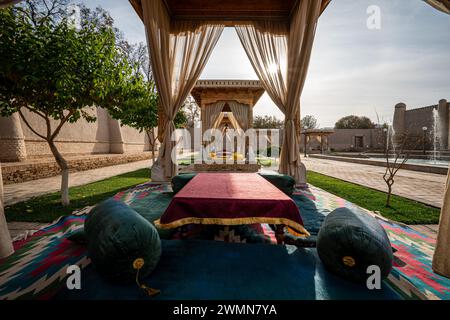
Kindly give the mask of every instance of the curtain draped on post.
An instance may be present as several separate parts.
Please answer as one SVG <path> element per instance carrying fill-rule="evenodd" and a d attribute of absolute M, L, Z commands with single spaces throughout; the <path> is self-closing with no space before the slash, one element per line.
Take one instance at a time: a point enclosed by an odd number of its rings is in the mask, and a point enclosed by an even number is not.
<path fill-rule="evenodd" d="M 433 271 L 443 276 L 450 278 L 450 171 L 447 177 L 446 190 L 444 196 L 443 205 L 441 209 L 441 215 L 439 224 L 439 228 L 436 246 L 433 258 Z"/>
<path fill-rule="evenodd" d="M 3 185 L 1 167 L 0 165 L 0 258 L 3 258 L 8 256 L 12 254 L 14 250 L 13 251 L 13 247 L 4 212 L 4 207 L 3 202 L 4 204 L 3 191 Z"/>
<path fill-rule="evenodd" d="M 212 129 L 220 129 L 220 124 L 224 118 L 224 113 L 221 112 L 213 123 L 212 125 Z"/>
<path fill-rule="evenodd" d="M 242 104 L 238 102 L 233 100 L 234 101 L 228 101 L 228 104 L 232 112 L 232 114 L 238 123 L 241 129 L 245 131 L 248 129 L 249 125 L 248 121 L 249 121 L 248 113 L 249 111 L 249 106 L 245 104 Z"/>
<path fill-rule="evenodd" d="M 171 141 L 171 136 L 175 129 L 174 118 L 198 79 L 207 62 L 209 57 L 219 38 L 224 28 L 224 24 L 210 24 L 206 22 L 188 21 L 172 21 L 162 0 L 158 0 L 142 1 L 144 23 L 146 27 L 146 33 L 153 73 L 159 96 L 160 106 L 164 112 L 165 118 L 164 134 L 158 158 L 158 165 L 162 166 L 164 177 L 157 177 L 166 180 L 177 174 L 176 161 L 172 161 L 171 157 L 175 142 Z M 161 173 L 161 167 L 155 168 L 155 172 Z"/>
<path fill-rule="evenodd" d="M 240 125 L 239 121 L 237 119 L 233 114 L 233 113 L 228 112 L 227 115 L 227 116 L 233 127 L 239 134 L 242 132 L 242 127 Z"/>
<path fill-rule="evenodd" d="M 266 21 L 256 22 L 251 25 L 239 25 L 235 27 L 241 42 L 255 70 L 265 89 L 274 102 L 285 115 L 285 126 L 283 143 L 280 158 L 280 172 L 294 177 L 297 183 L 306 183 L 306 174 L 305 169 L 300 160 L 299 140 L 296 134 L 295 121 L 296 114 L 300 112 L 300 98 L 307 74 L 317 22 L 323 7 L 328 1 L 304 0 L 299 2 L 292 16 L 290 23 Z"/>
<path fill-rule="evenodd" d="M 446 190 L 444 196 L 443 204 L 441 210 L 441 215 L 439 224 L 439 228 L 436 246 L 433 258 L 433 271 L 443 276 L 450 278 L 450 188 L 450 171 L 447 179 Z M 450 0 L 423 0 L 435 8 L 445 13 L 450 14 Z"/>
<path fill-rule="evenodd" d="M 219 101 L 215 103 L 207 105 L 203 110 L 202 121 L 202 128 L 203 134 L 206 130 L 214 128 L 214 125 L 221 113 L 226 102 L 224 101 Z"/>
<path fill-rule="evenodd" d="M 438 10 L 439 10 L 445 13 L 450 14 L 450 0 L 424 0 L 424 1 L 432 6 Z"/>

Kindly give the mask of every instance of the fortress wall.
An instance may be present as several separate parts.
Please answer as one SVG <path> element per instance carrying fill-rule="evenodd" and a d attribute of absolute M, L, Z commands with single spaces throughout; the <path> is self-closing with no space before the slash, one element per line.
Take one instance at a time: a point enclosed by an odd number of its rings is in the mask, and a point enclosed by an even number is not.
<path fill-rule="evenodd" d="M 74 124 L 66 123 L 57 137 L 55 141 L 60 153 L 68 155 L 100 154 L 115 153 L 131 153 L 149 150 L 148 140 L 145 133 L 140 133 L 136 130 L 127 126 L 119 127 L 117 121 L 110 117 L 106 110 L 99 108 L 87 108 L 86 111 L 93 115 L 98 119 L 94 122 L 90 123 L 83 119 L 81 119 Z M 0 118 L 0 161 L 21 161 L 34 158 L 51 156 L 51 152 L 46 142 L 30 130 L 23 120 L 16 114 L 8 118 Z M 41 134 L 46 135 L 46 126 L 44 120 L 39 116 L 24 109 L 24 114 L 27 120 L 36 131 Z M 59 122 L 51 120 L 52 128 L 56 128 Z"/>
<path fill-rule="evenodd" d="M 27 158 L 25 143 L 20 121 L 18 114 L 14 114 L 9 117 L 0 117 L 0 160 L 5 161 L 21 161 Z"/>
<path fill-rule="evenodd" d="M 405 115 L 405 130 L 411 134 L 411 135 L 418 136 L 423 134 L 422 128 L 427 126 L 428 130 L 432 130 L 433 122 L 433 109 L 438 106 L 428 106 L 422 108 L 406 110 Z"/>
<path fill-rule="evenodd" d="M 97 121 L 92 123 L 87 122 L 86 120 L 82 119 L 73 124 L 69 123 L 65 124 L 56 139 L 57 146 L 60 152 L 64 154 L 82 154 L 105 153 L 109 153 L 110 149 L 109 143 L 110 139 L 108 125 L 108 115 L 106 111 L 100 108 L 87 109 L 88 113 L 97 117 Z M 25 143 L 27 152 L 29 158 L 52 155 L 46 142 L 32 132 L 21 119 L 22 128 L 25 139 Z M 39 133 L 45 135 L 46 129 L 45 122 L 37 115 L 25 110 L 24 115 L 33 128 Z M 58 121 L 51 120 L 52 129 L 57 127 Z"/>
<path fill-rule="evenodd" d="M 149 151 L 150 147 L 147 135 L 145 132 L 140 133 L 139 131 L 133 128 L 126 126 L 121 126 L 121 132 L 124 145 L 124 153 L 136 152 Z"/>
<path fill-rule="evenodd" d="M 330 149 L 337 151 L 350 151 L 355 149 L 355 137 L 363 137 L 364 149 L 382 149 L 384 146 L 383 130 L 379 129 L 335 129 L 333 134 L 329 136 L 328 140 Z M 319 148 L 321 143 L 315 142 L 317 143 L 316 147 Z"/>

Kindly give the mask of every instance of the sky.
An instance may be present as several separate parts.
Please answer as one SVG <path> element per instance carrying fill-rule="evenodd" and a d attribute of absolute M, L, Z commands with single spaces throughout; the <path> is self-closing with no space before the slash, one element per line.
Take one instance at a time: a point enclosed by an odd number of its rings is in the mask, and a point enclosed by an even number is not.
<path fill-rule="evenodd" d="M 410 109 L 436 104 L 444 98 L 450 101 L 450 16 L 436 10 L 420 0 L 333 0 L 319 20 L 308 75 L 301 99 L 301 116 L 312 115 L 317 118 L 320 127 L 332 127 L 339 118 L 349 115 L 369 116 L 375 123 L 391 122 L 395 105 L 400 102 L 405 102 Z M 226 28 L 223 33 L 202 74 L 200 79 L 258 79 L 233 28 Z M 111 13 L 116 25 L 131 43 L 146 42 L 144 25 L 126 0 L 88 0 L 86 5 L 93 7 L 100 5 Z M 283 120 L 283 115 L 266 93 L 255 106 L 253 115 L 273 115 Z M 380 11 L 379 28 L 368 28 L 367 22 L 374 14 L 366 12 L 370 6 L 376 6 Z"/>

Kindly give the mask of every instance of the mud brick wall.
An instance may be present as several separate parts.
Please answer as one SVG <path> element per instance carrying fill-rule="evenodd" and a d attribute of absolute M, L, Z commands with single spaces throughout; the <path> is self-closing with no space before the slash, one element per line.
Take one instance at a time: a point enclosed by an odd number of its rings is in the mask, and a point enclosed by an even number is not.
<path fill-rule="evenodd" d="M 2 163 L 2 169 L 3 183 L 6 184 L 18 183 L 28 181 L 55 176 L 60 173 L 60 169 L 54 160 L 50 159 L 42 159 L 38 161 L 19 163 Z M 141 152 L 134 154 L 108 155 L 97 155 L 72 158 L 67 159 L 71 172 L 82 171 L 128 163 L 142 160 L 151 159 L 151 152 Z"/>

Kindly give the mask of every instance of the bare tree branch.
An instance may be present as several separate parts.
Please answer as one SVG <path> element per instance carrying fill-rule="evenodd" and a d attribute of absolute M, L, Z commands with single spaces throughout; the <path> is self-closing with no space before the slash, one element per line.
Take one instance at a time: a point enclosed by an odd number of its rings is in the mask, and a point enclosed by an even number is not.
<path fill-rule="evenodd" d="M 21 110 L 19 108 L 19 111 L 18 111 L 21 118 L 29 129 L 36 135 L 45 140 L 47 140 L 48 139 L 44 136 L 40 134 L 35 130 L 33 128 L 29 123 L 25 116 L 23 114 Z"/>
<path fill-rule="evenodd" d="M 59 133 L 61 129 L 63 126 L 73 114 L 75 112 L 71 111 L 66 115 L 68 116 L 65 116 L 61 119 L 59 124 L 55 130 L 51 135 L 51 140 L 54 140 Z"/>

